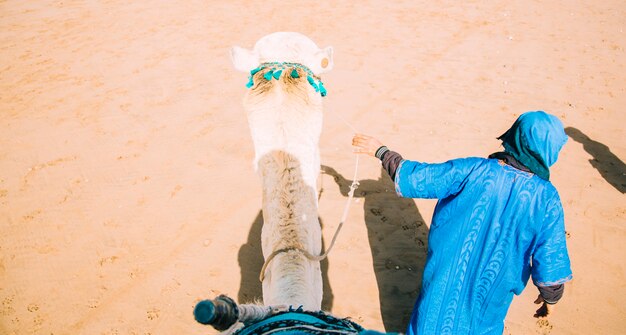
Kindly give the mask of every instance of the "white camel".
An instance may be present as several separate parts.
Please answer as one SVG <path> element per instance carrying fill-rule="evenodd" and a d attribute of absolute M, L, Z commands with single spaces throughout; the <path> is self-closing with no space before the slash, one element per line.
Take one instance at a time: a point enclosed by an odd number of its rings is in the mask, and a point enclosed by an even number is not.
<path fill-rule="evenodd" d="M 265 306 L 282 305 L 303 306 L 304 310 L 321 311 L 322 291 L 322 278 L 319 261 L 308 260 L 302 250 L 312 255 L 319 255 L 321 251 L 321 229 L 318 217 L 316 190 L 317 177 L 320 171 L 319 142 L 323 119 L 322 98 L 326 91 L 318 75 L 330 70 L 333 65 L 331 47 L 321 49 L 312 41 L 302 34 L 290 32 L 277 32 L 261 38 L 251 50 L 235 46 L 230 53 L 236 70 L 250 73 L 249 89 L 245 95 L 244 102 L 255 150 L 254 166 L 262 179 L 263 192 L 262 209 L 263 213 L 262 248 L 264 257 L 269 263 L 263 276 L 263 302 Z"/>
<path fill-rule="evenodd" d="M 250 73 L 249 90 L 244 100 L 255 149 L 254 166 L 262 178 L 263 192 L 263 210 L 262 247 L 267 266 L 262 272 L 263 304 L 240 305 L 226 296 L 200 301 L 194 309 L 194 317 L 201 324 L 210 325 L 226 334 L 252 335 L 257 334 L 382 334 L 365 330 L 354 322 L 321 311 L 322 279 L 319 261 L 309 259 L 321 253 L 321 230 L 317 213 L 316 180 L 320 170 L 318 143 L 322 125 L 322 97 L 327 93 L 318 75 L 332 69 L 332 48 L 320 49 L 308 37 L 295 33 L 274 33 L 261 38 L 251 51 L 236 46 L 232 50 L 232 60 L 238 70 Z"/>

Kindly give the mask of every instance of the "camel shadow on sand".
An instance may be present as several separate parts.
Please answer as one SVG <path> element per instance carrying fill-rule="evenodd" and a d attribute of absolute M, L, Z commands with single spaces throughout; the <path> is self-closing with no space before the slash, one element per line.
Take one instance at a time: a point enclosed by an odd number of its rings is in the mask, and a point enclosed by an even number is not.
<path fill-rule="evenodd" d="M 256 218 L 253 222 L 247 238 L 247 242 L 241 246 L 238 255 L 238 262 L 240 267 L 241 279 L 237 300 L 240 303 L 263 302 L 262 287 L 259 277 L 264 261 L 261 244 L 261 234 L 263 223 L 263 218 L 262 211 L 259 211 Z M 328 278 L 328 268 L 329 266 L 328 259 L 324 259 L 320 265 L 322 274 L 323 286 L 322 309 L 327 311 L 332 309 L 333 299 L 333 295 Z M 322 249 L 325 250 L 325 245 L 322 239 Z M 319 223 L 323 226 L 321 218 Z"/>
<path fill-rule="evenodd" d="M 595 168 L 608 183 L 623 194 L 626 193 L 626 164 L 610 151 L 608 147 L 602 143 L 593 140 L 577 128 L 571 127 L 567 127 L 565 130 L 566 134 L 575 141 L 581 143 L 585 151 L 591 155 L 593 159 L 589 160 L 590 164 Z"/>
<path fill-rule="evenodd" d="M 355 198 L 364 198 L 363 210 L 373 261 L 373 266 L 378 286 L 381 312 L 384 327 L 387 332 L 404 332 L 408 324 L 414 303 L 419 293 L 427 251 L 428 228 L 417 207 L 412 199 L 398 197 L 395 192 L 393 183 L 385 171 L 381 169 L 381 177 L 376 180 L 360 180 L 358 188 L 355 192 Z M 348 180 L 332 168 L 326 166 L 322 166 L 323 173 L 333 177 L 343 195 L 347 197 L 352 180 Z"/>

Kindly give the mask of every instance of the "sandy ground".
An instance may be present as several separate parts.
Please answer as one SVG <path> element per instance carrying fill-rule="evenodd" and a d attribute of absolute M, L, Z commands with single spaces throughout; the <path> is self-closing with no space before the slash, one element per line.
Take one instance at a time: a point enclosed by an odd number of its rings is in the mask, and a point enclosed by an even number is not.
<path fill-rule="evenodd" d="M 499 149 L 497 137 L 524 111 L 542 109 L 561 117 L 571 136 L 551 174 L 564 204 L 574 278 L 552 317 L 541 322 L 534 318 L 536 290 L 531 284 L 512 304 L 506 322 L 506 334 L 622 334 L 626 332 L 626 201 L 625 191 L 626 125 L 626 6 L 623 1 L 434 1 L 292 2 L 288 7 L 274 0 L 259 2 L 235 1 L 135 1 L 0 1 L 0 334 L 216 334 L 193 320 L 192 309 L 197 301 L 223 293 L 245 302 L 259 298 L 261 183 L 252 168 L 253 148 L 241 103 L 247 78 L 233 69 L 227 53 L 233 44 L 251 48 L 258 38 L 275 31 L 299 31 L 323 46 L 335 47 L 335 69 L 323 78 L 329 94 L 325 99 L 325 122 L 320 145 L 325 174 L 321 178 L 320 214 L 327 244 L 338 223 L 355 162 L 350 145 L 352 131 L 342 119 L 361 132 L 375 135 L 408 158 L 434 162 L 465 156 L 484 156 Z M 337 245 L 324 266 L 325 308 L 340 316 L 349 316 L 369 329 L 403 330 L 418 290 L 426 250 L 424 245 L 435 201 L 398 199 L 374 159 L 363 158 L 359 167 L 361 186 Z"/>

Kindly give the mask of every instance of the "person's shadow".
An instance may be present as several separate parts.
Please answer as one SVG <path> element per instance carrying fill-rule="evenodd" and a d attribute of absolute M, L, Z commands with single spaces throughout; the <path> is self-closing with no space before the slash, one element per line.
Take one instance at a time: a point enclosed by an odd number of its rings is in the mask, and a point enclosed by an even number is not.
<path fill-rule="evenodd" d="M 261 234 L 263 223 L 263 218 L 262 211 L 260 210 L 249 231 L 247 242 L 239 248 L 238 261 L 240 267 L 241 279 L 240 286 L 237 299 L 238 303 L 263 303 L 262 286 L 259 277 L 264 261 L 261 244 Z M 332 309 L 333 299 L 333 295 L 328 278 L 328 270 L 329 264 L 327 258 L 321 261 L 320 265 L 322 273 L 323 287 L 322 309 L 328 311 Z M 326 249 L 322 239 L 322 250 Z M 323 224 L 320 218 L 320 223 L 323 228 Z"/>
<path fill-rule="evenodd" d="M 568 127 L 564 130 L 571 139 L 582 144 L 585 151 L 594 157 L 589 162 L 595 169 L 597 169 L 604 179 L 615 188 L 623 194 L 626 193 L 626 165 L 614 154 L 610 150 L 607 146 L 599 142 L 593 140 L 577 128 L 572 127 Z"/>
<path fill-rule="evenodd" d="M 412 199 L 402 198 L 396 195 L 393 183 L 385 170 L 381 169 L 381 177 L 376 180 L 360 180 L 358 188 L 353 196 L 364 198 L 364 214 L 373 261 L 373 266 L 378 286 L 381 312 L 384 326 L 387 332 L 405 332 L 409 322 L 414 303 L 419 293 L 427 252 L 428 229 L 417 207 Z M 339 187 L 342 194 L 347 197 L 352 180 L 348 180 L 332 168 L 327 166 L 322 166 L 323 173 L 332 176 Z"/>

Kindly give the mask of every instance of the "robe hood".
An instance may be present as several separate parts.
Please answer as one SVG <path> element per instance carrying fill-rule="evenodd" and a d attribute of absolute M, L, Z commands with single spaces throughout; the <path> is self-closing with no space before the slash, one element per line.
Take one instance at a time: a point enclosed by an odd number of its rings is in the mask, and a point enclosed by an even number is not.
<path fill-rule="evenodd" d="M 545 180 L 549 180 L 550 175 L 549 168 L 557 161 L 559 152 L 567 141 L 568 137 L 560 120 L 555 116 L 542 111 L 531 111 L 520 115 L 511 128 L 499 137 L 506 152 L 511 155 L 534 173 Z"/>

